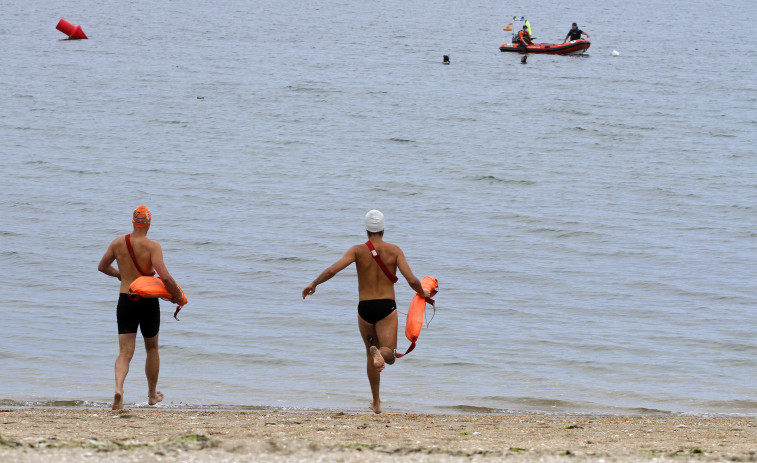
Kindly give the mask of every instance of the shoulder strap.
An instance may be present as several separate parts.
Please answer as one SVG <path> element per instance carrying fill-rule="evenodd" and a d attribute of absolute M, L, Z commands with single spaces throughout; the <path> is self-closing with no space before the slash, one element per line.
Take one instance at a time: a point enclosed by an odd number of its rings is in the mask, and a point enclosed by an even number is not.
<path fill-rule="evenodd" d="M 132 246 L 130 242 L 130 233 L 125 236 L 126 245 L 133 263 L 134 263 L 135 267 L 140 274 L 144 276 L 151 276 L 155 275 L 155 272 L 149 273 L 143 272 L 138 263 L 137 262 Z"/>
<path fill-rule="evenodd" d="M 370 240 L 366 242 L 366 244 L 371 252 L 372 256 L 388 279 L 393 283 L 397 283 L 398 279 L 395 275 L 392 275 L 378 254 Z"/>

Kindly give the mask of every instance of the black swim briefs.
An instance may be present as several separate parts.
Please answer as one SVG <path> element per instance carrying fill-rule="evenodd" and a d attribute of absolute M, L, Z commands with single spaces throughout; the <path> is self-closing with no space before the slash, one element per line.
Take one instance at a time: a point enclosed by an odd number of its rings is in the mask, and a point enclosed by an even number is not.
<path fill-rule="evenodd" d="M 367 300 L 359 301 L 358 308 L 359 317 L 368 323 L 374 324 L 390 315 L 396 308 L 396 304 L 394 300 L 390 299 L 376 299 L 372 300 Z"/>
<path fill-rule="evenodd" d="M 118 333 L 123 334 L 136 333 L 138 326 L 144 338 L 150 338 L 158 335 L 160 323 L 159 299 L 155 298 L 140 298 L 136 301 L 132 301 L 127 294 L 120 293 L 117 308 Z"/>

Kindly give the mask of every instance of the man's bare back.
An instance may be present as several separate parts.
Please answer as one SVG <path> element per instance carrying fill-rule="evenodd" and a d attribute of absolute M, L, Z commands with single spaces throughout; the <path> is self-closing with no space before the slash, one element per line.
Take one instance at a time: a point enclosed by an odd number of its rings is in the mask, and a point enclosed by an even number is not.
<path fill-rule="evenodd" d="M 125 236 L 120 236 L 111 243 L 121 276 L 120 293 L 128 293 L 128 289 L 130 284 L 139 277 L 142 276 L 132 262 L 126 244 Z M 152 255 L 155 251 L 155 247 L 160 245 L 145 236 L 130 236 L 130 242 L 140 269 L 148 274 L 154 272 L 152 261 Z"/>
<path fill-rule="evenodd" d="M 303 298 L 314 293 L 316 286 L 330 279 L 353 262 L 356 264 L 358 278 L 359 300 L 386 299 L 395 299 L 394 283 L 390 281 L 377 264 L 366 244 L 360 244 L 351 247 L 344 256 L 327 269 L 315 280 L 303 290 Z M 418 293 L 425 294 L 420 282 L 413 274 L 401 249 L 396 245 L 386 242 L 379 235 L 374 235 L 370 239 L 377 252 L 391 273 L 395 275 L 398 269 L 410 286 Z"/>
<path fill-rule="evenodd" d="M 148 238 L 145 233 L 140 233 L 141 230 L 136 230 L 130 235 L 130 241 L 137 263 L 142 271 L 149 275 L 155 271 L 161 278 L 167 289 L 174 295 L 178 293 L 178 298 L 174 298 L 173 303 L 179 303 L 181 299 L 181 291 L 169 273 L 164 263 L 162 249 L 159 243 Z M 120 293 L 128 293 L 130 284 L 142 275 L 132 261 L 126 243 L 125 236 L 120 236 L 112 241 L 98 268 L 102 272 L 120 279 Z M 114 259 L 117 263 L 118 269 L 113 269 L 111 265 Z"/>

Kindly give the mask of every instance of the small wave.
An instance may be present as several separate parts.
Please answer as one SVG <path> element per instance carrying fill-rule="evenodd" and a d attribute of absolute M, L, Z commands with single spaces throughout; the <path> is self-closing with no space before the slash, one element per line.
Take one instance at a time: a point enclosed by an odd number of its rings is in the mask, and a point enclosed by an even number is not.
<path fill-rule="evenodd" d="M 556 237 L 559 238 L 569 238 L 581 236 L 592 236 L 597 234 L 595 232 L 587 231 L 563 231 L 559 233 L 558 233 Z"/>
<path fill-rule="evenodd" d="M 737 135 L 721 133 L 710 132 L 708 135 L 711 137 L 716 138 L 738 138 L 738 136 Z"/>
<path fill-rule="evenodd" d="M 674 411 L 648 407 L 628 407 L 575 400 L 576 401 L 557 399 L 533 397 L 510 397 L 490 396 L 481 398 L 487 403 L 502 403 L 501 407 L 493 408 L 505 412 L 519 411 L 545 413 L 577 413 L 631 415 L 675 415 Z M 733 409 L 728 404 L 724 409 Z"/>
<path fill-rule="evenodd" d="M 462 404 L 464 405 L 459 405 L 439 407 L 439 408 L 452 411 L 453 412 L 465 413 L 482 414 L 491 414 L 500 413 L 503 411 L 500 409 L 493 408 L 482 406 L 466 405 Z"/>
<path fill-rule="evenodd" d="M 96 407 L 109 405 L 104 403 L 99 403 L 82 400 L 57 400 L 53 399 L 47 400 L 43 400 L 21 401 L 9 399 L 2 399 L 0 402 L 0 406 L 11 407 L 79 407 L 94 406 Z"/>
<path fill-rule="evenodd" d="M 510 399 L 511 402 L 523 405 L 534 407 L 554 408 L 567 409 L 579 407 L 581 405 L 577 402 L 567 401 L 559 399 L 540 398 L 528 397 L 522 397 L 518 398 L 514 398 Z"/>
<path fill-rule="evenodd" d="M 633 408 L 619 408 L 625 414 L 653 415 L 672 415 L 674 412 L 659 409 L 642 407 L 637 407 Z"/>
<path fill-rule="evenodd" d="M 291 256 L 289 257 L 275 257 L 277 258 L 272 257 L 264 259 L 262 260 L 265 262 L 305 262 L 308 260 L 297 256 Z"/>
<path fill-rule="evenodd" d="M 296 92 L 319 93 L 334 93 L 333 91 L 328 89 L 317 87 L 313 87 L 293 86 L 290 85 L 286 87 L 289 90 Z"/>
<path fill-rule="evenodd" d="M 157 408 L 177 410 L 225 410 L 258 411 L 267 411 L 277 409 L 283 409 L 280 407 L 257 405 L 225 404 L 202 404 L 181 402 L 162 402 L 156 405 L 150 406 L 146 400 L 142 402 L 127 403 L 129 408 L 144 409 L 142 408 L 153 409 Z M 0 399 L 0 407 L 19 408 L 90 408 L 104 408 L 109 409 L 112 403 L 106 402 L 100 402 L 81 400 L 31 400 L 27 401 L 7 399 Z M 291 409 L 303 411 L 310 410 L 306 408 L 298 409 Z M 10 410 L 4 410 L 0 409 L 0 412 L 9 412 Z"/>
<path fill-rule="evenodd" d="M 183 410 L 191 410 L 224 411 L 230 410 L 239 411 L 269 411 L 277 408 L 272 406 L 251 405 L 217 404 L 200 404 L 181 402 L 161 402 L 155 405 L 149 405 L 147 401 L 130 404 L 130 406 L 139 409 L 156 409 Z"/>
<path fill-rule="evenodd" d="M 413 143 L 416 141 L 408 139 L 398 138 L 393 137 L 388 140 L 391 141 L 401 143 Z"/>
<path fill-rule="evenodd" d="M 536 182 L 528 180 L 522 180 L 504 179 L 489 175 L 479 176 L 471 178 L 474 181 L 483 181 L 487 182 L 491 184 L 497 184 L 520 185 L 535 185 Z"/>
<path fill-rule="evenodd" d="M 615 412 L 623 414 L 627 414 L 640 413 L 638 409 L 625 409 L 617 407 L 607 406 L 603 406 L 592 402 L 574 401 L 558 399 L 533 397 L 512 397 L 490 396 L 481 398 L 488 403 L 501 403 L 501 406 L 497 408 L 503 411 L 518 411 L 548 413 L 600 413 Z"/>
<path fill-rule="evenodd" d="M 82 175 L 99 175 L 103 173 L 104 172 L 94 171 L 90 171 L 78 169 L 65 169 L 64 168 L 65 172 Z"/>
<path fill-rule="evenodd" d="M 729 411 L 737 410 L 752 413 L 757 412 L 757 400 L 741 399 L 735 400 L 712 400 L 704 402 L 704 405 L 709 409 Z"/>
<path fill-rule="evenodd" d="M 152 120 L 148 122 L 155 124 L 176 125 L 182 125 L 183 127 L 187 127 L 189 123 L 188 121 L 174 120 Z"/>

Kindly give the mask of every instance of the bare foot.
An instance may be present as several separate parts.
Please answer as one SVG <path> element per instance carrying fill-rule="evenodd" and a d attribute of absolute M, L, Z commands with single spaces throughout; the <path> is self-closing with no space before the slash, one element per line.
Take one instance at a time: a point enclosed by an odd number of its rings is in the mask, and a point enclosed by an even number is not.
<path fill-rule="evenodd" d="M 369 404 L 369 407 L 373 412 L 377 414 L 381 414 L 382 412 L 381 405 L 380 407 L 380 402 L 376 403 L 373 402 Z"/>
<path fill-rule="evenodd" d="M 373 362 L 374 366 L 378 372 L 382 372 L 385 367 L 385 363 L 384 359 L 379 350 L 376 346 L 371 346 L 369 351 L 373 358 Z"/>
<path fill-rule="evenodd" d="M 164 396 L 162 392 L 158 391 L 157 390 L 155 396 L 150 396 L 148 402 L 149 405 L 154 405 L 160 402 L 164 399 Z"/>
<path fill-rule="evenodd" d="M 123 395 L 121 392 L 117 392 L 114 394 L 114 398 L 112 406 L 112 410 L 118 410 L 123 409 Z"/>

